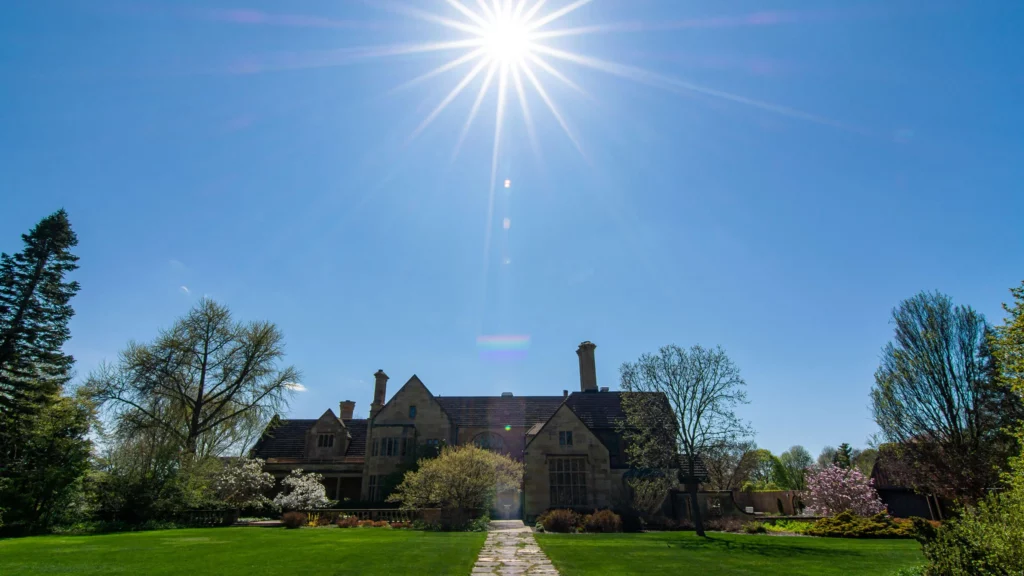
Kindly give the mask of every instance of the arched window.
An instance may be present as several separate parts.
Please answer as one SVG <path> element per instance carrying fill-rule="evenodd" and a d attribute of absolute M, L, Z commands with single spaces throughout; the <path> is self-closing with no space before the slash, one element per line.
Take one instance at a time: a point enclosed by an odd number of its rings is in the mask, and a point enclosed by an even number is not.
<path fill-rule="evenodd" d="M 503 452 L 504 444 L 502 437 L 496 434 L 489 432 L 484 432 L 474 437 L 473 444 L 480 448 L 496 452 Z"/>

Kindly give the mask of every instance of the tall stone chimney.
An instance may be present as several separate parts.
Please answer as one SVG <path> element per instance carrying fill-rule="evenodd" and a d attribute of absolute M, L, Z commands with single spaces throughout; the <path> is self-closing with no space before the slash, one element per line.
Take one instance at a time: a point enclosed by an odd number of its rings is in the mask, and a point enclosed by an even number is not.
<path fill-rule="evenodd" d="M 386 383 L 389 378 L 382 370 L 379 370 L 374 374 L 375 380 L 374 394 L 373 401 L 370 406 L 369 418 L 373 419 L 376 414 L 384 405 L 386 396 Z"/>
<path fill-rule="evenodd" d="M 339 408 L 339 414 L 338 418 L 342 420 L 348 420 L 353 418 L 354 410 L 355 406 L 355 402 L 350 400 L 340 401 Z"/>
<path fill-rule="evenodd" d="M 596 369 L 594 353 L 596 345 L 589 341 L 584 341 L 578 346 L 577 353 L 579 360 L 580 384 L 581 392 L 598 392 L 596 376 Z"/>

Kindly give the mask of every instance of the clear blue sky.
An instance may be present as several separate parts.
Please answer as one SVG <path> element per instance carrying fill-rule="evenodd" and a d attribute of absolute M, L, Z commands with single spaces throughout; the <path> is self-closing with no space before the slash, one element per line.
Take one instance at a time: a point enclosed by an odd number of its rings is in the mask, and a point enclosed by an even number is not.
<path fill-rule="evenodd" d="M 845 441 L 861 447 L 873 430 L 867 399 L 893 305 L 923 289 L 938 289 L 998 320 L 1009 289 L 1024 279 L 1024 4 L 1018 1 L 939 2 L 595 0 L 544 28 L 619 25 L 612 31 L 547 39 L 546 46 L 620 64 L 618 76 L 547 56 L 587 97 L 537 66 L 532 67 L 584 151 L 578 151 L 534 89 L 525 85 L 540 151 L 533 150 L 514 91 L 508 102 L 492 214 L 488 221 L 496 99 L 492 85 L 456 159 L 452 153 L 483 78 L 482 74 L 415 139 L 408 137 L 472 66 L 462 66 L 395 93 L 392 89 L 468 50 L 370 57 L 368 47 L 450 41 L 467 34 L 369 3 L 351 0 L 83 1 L 35 0 L 0 4 L 0 250 L 19 250 L 19 235 L 56 208 L 66 207 L 80 239 L 80 283 L 69 348 L 82 376 L 133 339 L 148 340 L 206 294 L 230 306 L 239 319 L 270 319 L 280 326 L 307 390 L 296 395 L 289 415 L 311 418 L 349 398 L 366 414 L 375 370 L 385 369 L 395 390 L 415 372 L 438 395 L 555 394 L 578 388 L 576 344 L 595 341 L 599 384 L 617 388 L 618 365 L 668 343 L 722 345 L 744 372 L 751 402 L 740 411 L 755 426 L 758 444 L 777 452 L 799 442 L 813 451 Z M 477 338 L 489 335 L 529 336 L 528 349 L 508 359 L 483 354 Z M 440 0 L 410 2 L 454 19 L 460 15 Z M 538 18 L 570 2 L 550 0 Z"/>

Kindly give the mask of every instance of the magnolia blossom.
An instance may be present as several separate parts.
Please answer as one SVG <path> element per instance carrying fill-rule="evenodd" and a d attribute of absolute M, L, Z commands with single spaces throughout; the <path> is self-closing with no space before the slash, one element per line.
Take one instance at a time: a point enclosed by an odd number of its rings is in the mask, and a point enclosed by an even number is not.
<path fill-rule="evenodd" d="M 831 516 L 847 510 L 859 516 L 868 516 L 887 511 L 873 485 L 873 480 L 866 477 L 855 468 L 843 469 L 833 464 L 816 471 L 809 471 L 806 479 L 808 490 L 808 498 L 809 504 L 806 510 L 809 515 Z"/>
<path fill-rule="evenodd" d="M 326 491 L 322 481 L 322 475 L 315 473 L 304 474 L 301 469 L 295 469 L 282 481 L 283 491 L 274 499 L 274 503 L 284 510 L 310 510 L 326 508 L 332 503 L 326 496 Z"/>
<path fill-rule="evenodd" d="M 225 502 L 241 508 L 250 507 L 260 507 L 270 502 L 263 493 L 275 485 L 273 475 L 263 471 L 264 460 L 259 459 L 239 458 L 226 466 L 214 480 L 214 489 L 219 499 Z"/>

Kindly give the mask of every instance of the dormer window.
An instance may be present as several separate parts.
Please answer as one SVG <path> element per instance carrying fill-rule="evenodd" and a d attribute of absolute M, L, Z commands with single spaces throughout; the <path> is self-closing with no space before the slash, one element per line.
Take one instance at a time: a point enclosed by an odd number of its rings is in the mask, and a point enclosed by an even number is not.
<path fill-rule="evenodd" d="M 411 419 L 415 419 L 416 415 L 416 407 L 415 405 L 411 405 L 408 412 L 410 420 Z"/>
<path fill-rule="evenodd" d="M 335 434 L 318 434 L 317 448 L 333 448 L 334 442 Z"/>

